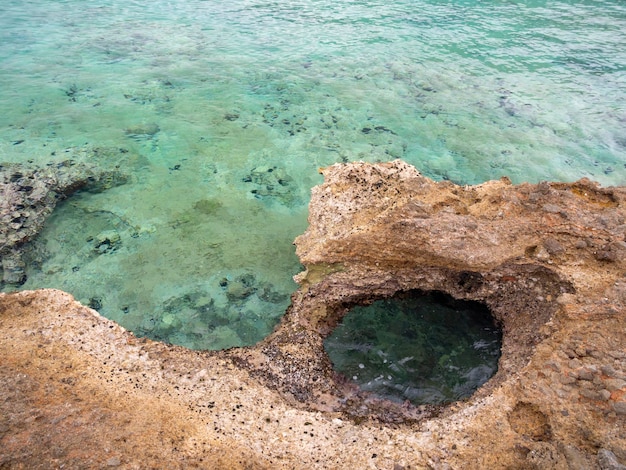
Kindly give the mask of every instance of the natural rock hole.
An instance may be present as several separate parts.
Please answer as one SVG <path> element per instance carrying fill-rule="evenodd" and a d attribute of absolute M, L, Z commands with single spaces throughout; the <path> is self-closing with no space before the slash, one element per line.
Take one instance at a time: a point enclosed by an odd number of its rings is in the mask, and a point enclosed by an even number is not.
<path fill-rule="evenodd" d="M 353 307 L 334 331 L 325 341 L 324 346 L 336 370 L 358 384 L 361 389 L 381 398 L 397 401 L 409 401 L 415 404 L 445 404 L 469 397 L 496 373 L 501 352 L 502 335 L 487 307 L 482 303 L 457 300 L 446 294 L 437 292 L 427 293 L 412 291 L 399 294 L 391 298 L 378 300 L 369 305 Z"/>

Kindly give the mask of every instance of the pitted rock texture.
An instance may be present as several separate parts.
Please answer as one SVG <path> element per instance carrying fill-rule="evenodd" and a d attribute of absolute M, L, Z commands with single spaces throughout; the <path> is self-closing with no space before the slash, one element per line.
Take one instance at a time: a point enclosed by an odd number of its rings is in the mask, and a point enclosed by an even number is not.
<path fill-rule="evenodd" d="M 106 168 L 112 164 L 98 165 L 69 159 L 49 164 L 43 168 L 28 164 L 6 163 L 0 164 L 0 274 L 0 284 L 19 285 L 25 281 L 25 264 L 22 258 L 21 248 L 41 231 L 45 221 L 59 202 L 78 190 L 85 189 L 94 192 L 99 192 L 114 186 L 125 183 L 127 179 L 117 168 Z M 110 149 L 92 149 L 87 153 L 93 158 L 110 157 Z M 80 156 L 88 152 L 79 150 L 76 154 Z"/>
<path fill-rule="evenodd" d="M 625 188 L 601 188 L 589 181 L 513 185 L 506 179 L 468 188 L 429 180 L 401 160 L 389 163 L 336 165 L 323 169 L 325 183 L 313 189 L 308 230 L 296 240 L 297 252 L 307 270 L 296 277 L 302 287 L 293 295 L 291 307 L 273 334 L 255 347 L 216 352 L 196 352 L 139 339 L 58 291 L 27 292 L 0 296 L 0 392 L 0 467 L 66 466 L 140 468 L 432 468 L 607 469 L 626 464 L 626 331 Z M 368 396 L 334 373 L 321 343 L 351 306 L 411 290 L 445 292 L 457 298 L 485 302 L 503 329 L 503 348 L 498 373 L 470 399 L 443 407 L 421 407 L 385 402 Z"/>

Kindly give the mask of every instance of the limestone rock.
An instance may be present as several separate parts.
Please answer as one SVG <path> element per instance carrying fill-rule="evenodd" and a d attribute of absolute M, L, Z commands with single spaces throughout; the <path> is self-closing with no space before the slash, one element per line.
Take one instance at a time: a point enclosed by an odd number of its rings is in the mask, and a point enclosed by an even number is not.
<path fill-rule="evenodd" d="M 305 271 L 296 277 L 301 287 L 292 297 L 292 305 L 272 335 L 254 347 L 202 353 L 139 339 L 58 291 L 45 290 L 0 296 L 0 467 L 56 466 L 102 468 L 114 457 L 127 468 L 196 466 L 208 468 L 623 468 L 625 455 L 626 305 L 623 247 L 626 217 L 626 188 L 603 188 L 590 181 L 512 185 L 507 179 L 467 187 L 432 181 L 402 161 L 386 163 L 334 165 L 322 170 L 326 182 L 313 189 L 308 230 L 295 241 Z M 367 395 L 333 372 L 322 342 L 351 306 L 412 289 L 446 292 L 456 298 L 484 302 L 503 328 L 503 346 L 498 373 L 467 401 L 439 407 L 389 403 Z"/>

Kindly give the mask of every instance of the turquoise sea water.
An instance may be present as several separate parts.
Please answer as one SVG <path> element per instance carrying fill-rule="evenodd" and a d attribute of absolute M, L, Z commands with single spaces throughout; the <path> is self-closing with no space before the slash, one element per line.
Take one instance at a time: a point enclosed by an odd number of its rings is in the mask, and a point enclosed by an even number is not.
<path fill-rule="evenodd" d="M 284 312 L 295 285 L 290 277 L 301 270 L 291 242 L 305 228 L 310 187 L 322 181 L 316 169 L 336 162 L 405 159 L 428 176 L 470 185 L 507 174 L 514 182 L 592 178 L 605 185 L 626 184 L 626 5 L 622 0 L 548 1 L 408 0 L 376 1 L 150 0 L 2 0 L 0 11 L 0 161 L 46 163 L 76 156 L 105 165 L 111 157 L 131 179 L 127 184 L 96 194 L 80 193 L 58 207 L 34 247 L 27 281 L 20 289 L 54 287 L 64 289 L 136 333 L 196 348 L 219 348 L 253 343 L 268 334 Z"/>

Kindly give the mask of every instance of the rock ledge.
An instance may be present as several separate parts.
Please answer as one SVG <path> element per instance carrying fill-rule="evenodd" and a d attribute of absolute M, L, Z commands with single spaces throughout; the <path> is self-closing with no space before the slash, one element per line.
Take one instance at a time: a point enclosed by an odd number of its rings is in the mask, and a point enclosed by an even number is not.
<path fill-rule="evenodd" d="M 512 185 L 506 178 L 467 188 L 430 180 L 402 161 L 388 163 L 335 165 L 324 169 L 325 183 L 313 189 L 308 230 L 296 240 L 297 252 L 306 270 L 296 277 L 302 287 L 293 295 L 291 307 L 274 333 L 255 347 L 216 352 L 197 352 L 140 339 L 59 291 L 47 290 L 0 296 L 0 429 L 0 468 L 28 468 L 43 466 L 146 468 L 438 468 L 622 468 L 626 460 L 626 188 L 602 188 L 590 181 Z M 368 397 L 334 374 L 321 343 L 351 306 L 410 290 L 441 291 L 458 298 L 485 302 L 503 329 L 503 350 L 498 373 L 469 400 L 441 408 L 397 405 Z"/>

